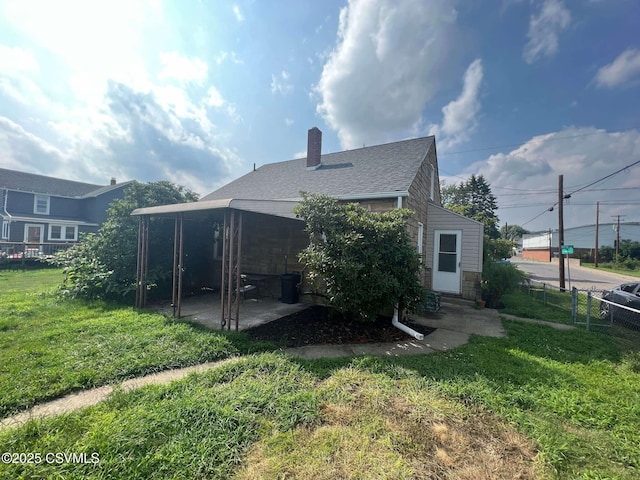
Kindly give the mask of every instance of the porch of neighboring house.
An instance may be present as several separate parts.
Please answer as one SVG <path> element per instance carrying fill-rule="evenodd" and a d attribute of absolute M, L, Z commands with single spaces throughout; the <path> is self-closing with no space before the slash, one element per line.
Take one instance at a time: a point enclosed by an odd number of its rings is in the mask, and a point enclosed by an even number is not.
<path fill-rule="evenodd" d="M 304 222 L 296 218 L 293 209 L 298 202 L 286 201 L 264 201 L 229 199 L 160 206 L 137 209 L 131 214 L 140 217 L 139 227 L 136 296 L 136 307 L 141 308 L 148 306 L 149 279 L 150 263 L 154 262 L 149 240 L 154 235 L 152 218 L 171 219 L 174 228 L 173 243 L 171 293 L 163 302 L 156 303 L 156 307 L 178 318 L 187 317 L 208 327 L 241 330 L 303 309 L 306 305 L 299 304 L 298 291 L 303 274 L 303 265 L 298 263 L 297 255 L 308 243 L 308 236 L 304 230 Z"/>

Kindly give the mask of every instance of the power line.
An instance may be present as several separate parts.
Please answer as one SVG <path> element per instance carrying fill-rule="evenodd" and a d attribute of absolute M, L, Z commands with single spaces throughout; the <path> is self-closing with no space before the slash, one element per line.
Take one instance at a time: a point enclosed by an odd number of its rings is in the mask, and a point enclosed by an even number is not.
<path fill-rule="evenodd" d="M 636 165 L 640 164 L 640 160 L 639 160 L 603 177 L 580 188 L 570 193 L 562 196 L 564 199 L 568 199 L 573 195 L 585 189 L 609 178 L 615 175 Z M 538 218 L 548 211 L 552 211 L 559 204 L 556 201 L 552 206 L 546 209 L 539 214 L 534 217 L 521 225 L 522 226 L 526 225 L 530 223 Z"/>

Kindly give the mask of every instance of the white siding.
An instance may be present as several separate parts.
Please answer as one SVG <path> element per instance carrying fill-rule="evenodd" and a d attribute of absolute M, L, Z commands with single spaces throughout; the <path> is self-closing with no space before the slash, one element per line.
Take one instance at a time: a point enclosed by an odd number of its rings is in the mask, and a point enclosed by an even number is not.
<path fill-rule="evenodd" d="M 429 203 L 428 208 L 428 219 L 426 231 L 427 252 L 432 252 L 426 256 L 427 267 L 433 269 L 434 233 L 435 230 L 462 230 L 462 249 L 461 270 L 471 272 L 482 272 L 483 242 L 484 229 L 482 223 L 476 221 L 465 217 L 441 207 Z"/>

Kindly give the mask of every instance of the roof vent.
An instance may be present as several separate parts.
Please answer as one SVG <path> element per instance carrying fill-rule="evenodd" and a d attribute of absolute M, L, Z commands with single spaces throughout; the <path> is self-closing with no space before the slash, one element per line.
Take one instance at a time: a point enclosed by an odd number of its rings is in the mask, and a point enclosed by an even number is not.
<path fill-rule="evenodd" d="M 116 178 L 114 177 L 112 177 L 110 181 L 110 185 L 116 185 L 117 181 L 116 183 Z"/>
<path fill-rule="evenodd" d="M 322 135 L 322 133 L 316 126 L 308 130 L 307 162 L 307 170 L 315 170 L 321 166 Z"/>

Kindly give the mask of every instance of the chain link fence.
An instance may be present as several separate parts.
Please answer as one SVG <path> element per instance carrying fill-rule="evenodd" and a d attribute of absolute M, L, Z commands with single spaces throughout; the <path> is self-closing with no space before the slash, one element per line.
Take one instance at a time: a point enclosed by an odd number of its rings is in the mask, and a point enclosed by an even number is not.
<path fill-rule="evenodd" d="M 521 286 L 521 290 L 543 305 L 566 312 L 574 325 L 585 326 L 587 330 L 593 327 L 610 327 L 615 324 L 636 330 L 640 330 L 640 310 L 625 305 L 611 296 L 609 290 L 587 289 L 574 289 L 562 291 L 556 286 L 528 278 Z"/>

